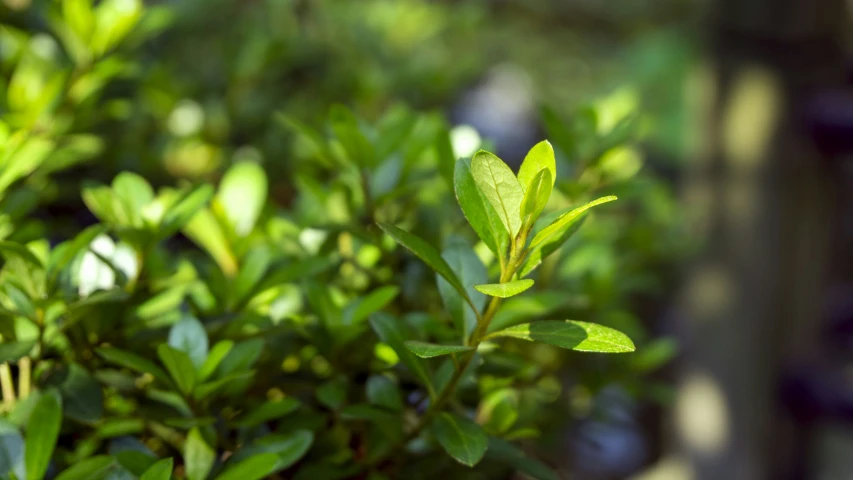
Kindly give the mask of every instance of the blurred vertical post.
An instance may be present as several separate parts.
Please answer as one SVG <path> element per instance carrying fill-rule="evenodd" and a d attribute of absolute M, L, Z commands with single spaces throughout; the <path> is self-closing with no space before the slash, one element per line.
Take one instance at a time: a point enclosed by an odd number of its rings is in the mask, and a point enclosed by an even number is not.
<path fill-rule="evenodd" d="M 807 99 L 816 91 L 842 78 L 843 63 L 837 42 L 844 15 L 844 0 L 712 0 L 713 18 L 708 67 L 712 95 L 704 113 L 707 126 L 701 154 L 691 162 L 684 191 L 686 205 L 704 249 L 689 269 L 681 302 L 684 362 L 680 377 L 674 423 L 678 440 L 675 450 L 681 478 L 741 480 L 793 478 L 796 437 L 779 419 L 776 382 L 783 365 L 793 358 L 807 357 L 817 346 L 818 322 L 828 241 L 832 183 L 826 164 L 812 147 L 800 113 Z"/>

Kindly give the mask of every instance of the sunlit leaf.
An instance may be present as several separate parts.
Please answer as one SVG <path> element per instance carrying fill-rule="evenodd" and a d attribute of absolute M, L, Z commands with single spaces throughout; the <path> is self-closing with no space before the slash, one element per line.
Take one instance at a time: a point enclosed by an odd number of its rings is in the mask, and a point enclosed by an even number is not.
<path fill-rule="evenodd" d="M 635 348 L 631 339 L 624 334 L 616 330 L 596 324 L 571 320 L 561 321 L 551 320 L 520 324 L 491 334 L 488 338 L 499 337 L 510 337 L 540 342 L 563 348 L 587 352 L 618 353 L 633 352 Z"/>
<path fill-rule="evenodd" d="M 522 279 L 509 282 L 497 284 L 491 284 L 475 285 L 474 288 L 483 293 L 489 296 L 503 298 L 508 298 L 522 293 L 534 285 L 534 281 L 529 279 Z"/>

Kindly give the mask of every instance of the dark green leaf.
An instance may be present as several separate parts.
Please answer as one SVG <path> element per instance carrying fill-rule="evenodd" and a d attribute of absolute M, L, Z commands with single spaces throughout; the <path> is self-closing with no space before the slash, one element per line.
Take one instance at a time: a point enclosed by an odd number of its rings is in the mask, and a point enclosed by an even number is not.
<path fill-rule="evenodd" d="M 144 358 L 130 352 L 110 347 L 96 349 L 96 353 L 107 361 L 140 373 L 146 373 L 165 383 L 170 383 L 170 379 L 167 373 L 161 368 L 152 362 Z"/>
<path fill-rule="evenodd" d="M 439 443 L 449 455 L 464 465 L 472 467 L 482 459 L 488 447 L 488 438 L 479 425 L 463 417 L 447 413 L 440 413 L 433 422 L 432 431 Z"/>
<path fill-rule="evenodd" d="M 157 350 L 158 356 L 169 373 L 180 391 L 185 394 L 189 394 L 196 385 L 197 377 L 195 366 L 190 358 L 187 354 L 172 347 L 166 344 L 161 344 Z"/>
<path fill-rule="evenodd" d="M 475 308 L 464 287 L 461 282 L 450 267 L 435 249 L 425 241 L 419 237 L 389 224 L 382 223 L 378 223 L 379 227 L 398 242 L 417 256 L 452 285 L 473 308 Z"/>
<path fill-rule="evenodd" d="M 493 206 L 505 228 L 509 233 L 511 238 L 517 235 L 521 226 L 520 209 L 524 194 L 522 187 L 512 170 L 499 158 L 491 153 L 481 150 L 474 155 L 471 162 L 471 173 L 482 196 Z"/>
<path fill-rule="evenodd" d="M 57 388 L 62 398 L 63 412 L 68 417 L 82 422 L 93 423 L 101 419 L 103 412 L 103 404 L 104 400 L 101 385 L 82 367 L 76 364 L 71 364 L 66 368 L 62 368 L 50 374 L 45 380 L 46 385 Z"/>
<path fill-rule="evenodd" d="M 140 478 L 140 480 L 170 480 L 173 467 L 173 458 L 167 458 L 158 461 L 145 471 Z"/>
<path fill-rule="evenodd" d="M 220 206 L 224 209 L 226 216 L 237 235 L 243 237 L 252 231 L 266 202 L 268 185 L 266 174 L 261 166 L 254 162 L 242 161 L 235 164 L 226 172 L 221 181 L 217 195 L 217 200 Z"/>
<path fill-rule="evenodd" d="M 483 293 L 492 297 L 507 298 L 515 296 L 522 293 L 534 285 L 534 281 L 530 279 L 522 279 L 509 282 L 497 284 L 493 284 L 475 285 L 474 288 Z"/>
<path fill-rule="evenodd" d="M 269 401 L 264 403 L 258 407 L 250 410 L 236 419 L 234 426 L 247 427 L 255 426 L 269 421 L 280 418 L 295 411 L 300 405 L 299 401 L 292 397 L 288 397 L 277 401 Z"/>
<path fill-rule="evenodd" d="M 28 479 L 41 480 L 45 474 L 57 441 L 62 420 L 62 408 L 59 395 L 52 392 L 46 392 L 37 402 L 28 422 L 26 430 L 25 453 L 26 470 Z"/>
<path fill-rule="evenodd" d="M 107 455 L 100 455 L 88 458 L 76 463 L 58 475 L 55 480 L 100 480 L 106 478 L 109 473 L 116 467 L 116 463 L 115 459 Z"/>
<path fill-rule="evenodd" d="M 549 467 L 543 463 L 535 459 L 529 457 L 522 451 L 508 442 L 498 438 L 490 437 L 486 456 L 493 460 L 510 466 L 520 472 L 537 480 L 559 480 L 558 475 Z"/>
<path fill-rule="evenodd" d="M 366 382 L 366 395 L 370 403 L 375 405 L 384 407 L 395 411 L 399 411 L 403 409 L 403 403 L 399 388 L 393 380 L 383 375 L 371 375 Z"/>
<path fill-rule="evenodd" d="M 29 355 L 36 342 L 32 341 L 11 342 L 5 341 L 0 344 L 0 363 L 11 362 L 15 362 L 25 356 Z"/>
<path fill-rule="evenodd" d="M 418 341 L 408 341 L 404 343 L 408 349 L 420 358 L 429 358 L 456 353 L 469 351 L 473 350 L 473 347 L 458 345 L 444 345 L 434 344 Z"/>
<path fill-rule="evenodd" d="M 613 329 L 596 324 L 571 320 L 561 321 L 540 321 L 518 325 L 493 333 L 488 337 L 500 337 L 504 336 L 545 343 L 563 348 L 587 352 L 620 353 L 633 352 L 635 348 L 633 342 L 624 334 Z"/>

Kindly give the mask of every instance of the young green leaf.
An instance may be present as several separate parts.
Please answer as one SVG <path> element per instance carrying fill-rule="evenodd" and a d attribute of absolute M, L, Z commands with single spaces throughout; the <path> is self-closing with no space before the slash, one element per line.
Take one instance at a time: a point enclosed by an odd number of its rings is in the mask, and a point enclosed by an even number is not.
<path fill-rule="evenodd" d="M 25 447 L 25 464 L 28 479 L 39 480 L 44 477 L 58 438 L 62 420 L 62 408 L 59 395 L 52 392 L 46 392 L 37 402 L 27 424 Z"/>
<path fill-rule="evenodd" d="M 417 341 L 406 341 L 405 344 L 408 349 L 420 358 L 429 358 L 456 353 L 469 351 L 473 350 L 473 347 L 458 345 L 443 345 Z"/>
<path fill-rule="evenodd" d="M 212 468 L 215 460 L 216 454 L 214 450 L 205 441 L 197 427 L 190 430 L 186 438 L 183 454 L 184 460 L 184 466 L 188 480 L 202 480 L 206 479 Z"/>
<path fill-rule="evenodd" d="M 110 347 L 96 349 L 96 353 L 107 361 L 135 371 L 139 373 L 146 373 L 165 383 L 170 383 L 170 378 L 164 370 L 152 362 L 133 353 Z"/>
<path fill-rule="evenodd" d="M 559 347 L 578 351 L 608 353 L 620 353 L 633 352 L 635 347 L 631 339 L 619 331 L 597 324 L 571 320 L 561 321 L 551 320 L 549 321 L 539 321 L 517 325 L 491 334 L 486 338 L 501 337 L 510 337 L 545 343 Z"/>
<path fill-rule="evenodd" d="M 494 208 L 504 226 L 512 238 L 518 234 L 521 226 L 520 208 L 524 194 L 522 187 L 512 170 L 499 158 L 491 153 L 481 150 L 474 155 L 471 162 L 471 172 L 476 183 L 479 191 Z"/>
<path fill-rule="evenodd" d="M 538 172 L 533 178 L 526 191 L 521 206 L 521 212 L 522 228 L 526 231 L 531 228 L 546 206 L 553 187 L 551 179 L 551 174 L 549 170 L 543 169 Z"/>
<path fill-rule="evenodd" d="M 221 181 L 217 195 L 218 204 L 224 209 L 226 217 L 238 236 L 244 237 L 252 230 L 266 202 L 268 185 L 266 175 L 263 169 L 259 164 L 248 161 L 242 161 L 235 164 L 226 172 Z"/>
<path fill-rule="evenodd" d="M 201 208 L 186 224 L 182 230 L 185 235 L 202 248 L 214 259 L 225 274 L 230 277 L 236 274 L 238 269 L 237 261 L 223 229 L 209 208 Z"/>
<path fill-rule="evenodd" d="M 447 413 L 442 413 L 433 421 L 432 431 L 439 443 L 450 456 L 464 465 L 472 467 L 482 459 L 488 447 L 488 438 L 479 425 L 463 417 Z"/>
<path fill-rule="evenodd" d="M 468 295 L 464 286 L 447 263 L 440 255 L 435 248 L 419 237 L 411 233 L 398 228 L 399 227 L 379 222 L 378 226 L 384 231 L 398 242 L 417 256 L 452 285 L 460 294 L 472 308 L 476 308 Z"/>
<path fill-rule="evenodd" d="M 546 257 L 555 251 L 571 237 L 579 228 L 587 213 L 593 207 L 605 203 L 616 200 L 616 196 L 607 196 L 588 203 L 580 207 L 571 210 L 561 215 L 553 222 L 544 228 L 535 235 L 528 248 L 528 255 L 518 274 L 522 277 L 529 273 Z"/>
<path fill-rule="evenodd" d="M 484 244 L 501 260 L 505 258 L 509 244 L 509 235 L 495 209 L 490 202 L 486 200 L 480 192 L 472 174 L 470 160 L 460 159 L 456 162 L 454 173 L 454 186 L 457 200 L 467 220 Z"/>
<path fill-rule="evenodd" d="M 12 259 L 19 259 L 26 263 L 31 268 L 40 269 L 44 268 L 41 261 L 37 258 L 27 246 L 15 242 L 7 241 L 0 241 L 0 254 L 7 262 Z"/>
<path fill-rule="evenodd" d="M 520 280 L 497 284 L 491 284 L 475 285 L 474 288 L 483 293 L 492 297 L 507 298 L 520 294 L 532 287 L 534 283 L 534 281 L 530 279 L 522 279 Z"/>
<path fill-rule="evenodd" d="M 549 467 L 543 463 L 535 459 L 529 457 L 522 451 L 513 445 L 506 441 L 495 437 L 490 437 L 486 456 L 493 460 L 510 466 L 516 469 L 516 470 L 537 480 L 559 480 L 558 475 Z"/>
<path fill-rule="evenodd" d="M 140 480 L 170 480 L 173 467 L 173 458 L 166 458 L 158 461 L 150 467 L 141 475 Z"/>
<path fill-rule="evenodd" d="M 116 467 L 116 460 L 108 455 L 98 455 L 83 460 L 73 465 L 59 474 L 55 480 L 100 480 L 106 478 L 109 473 Z"/>
<path fill-rule="evenodd" d="M 279 461 L 279 456 L 273 453 L 262 453 L 248 458 L 234 465 L 228 466 L 223 473 L 216 477 L 216 480 L 259 480 L 274 472 Z"/>
<path fill-rule="evenodd" d="M 523 189 L 527 191 L 535 176 L 542 170 L 547 170 L 550 174 L 550 186 L 552 189 L 556 179 L 556 166 L 555 153 L 549 141 L 545 140 L 533 146 L 526 156 L 519 170 L 518 179 Z"/>
<path fill-rule="evenodd" d="M 168 371 L 180 391 L 185 395 L 190 393 L 195 386 L 197 381 L 197 376 L 195 367 L 189 356 L 185 353 L 166 344 L 161 344 L 157 350 L 158 355 L 161 361 Z"/>
<path fill-rule="evenodd" d="M 208 204 L 214 193 L 213 187 L 208 184 L 203 184 L 183 194 L 180 199 L 174 202 L 163 215 L 159 228 L 158 235 L 162 238 L 170 236 L 186 225 L 194 215 Z"/>

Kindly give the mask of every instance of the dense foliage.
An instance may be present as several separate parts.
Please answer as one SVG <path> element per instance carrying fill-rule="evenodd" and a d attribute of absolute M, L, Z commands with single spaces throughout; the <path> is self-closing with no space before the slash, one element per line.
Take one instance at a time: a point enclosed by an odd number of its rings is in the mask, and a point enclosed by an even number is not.
<path fill-rule="evenodd" d="M 468 40 L 482 11 L 411 1 L 410 9 L 322 7 L 295 14 L 289 2 L 271 2 L 273 15 L 305 30 L 274 29 L 250 9 L 232 22 L 217 51 L 240 50 L 232 55 L 200 56 L 192 39 L 163 59 L 148 56 L 143 46 L 204 28 L 179 11 L 128 0 L 40 2 L 0 29 L 2 115 L 0 125 L 0 337 L 0 383 L 3 399 L 0 423 L 0 478 L 121 479 L 380 478 L 500 478 L 518 470 L 534 478 L 557 478 L 557 472 L 524 452 L 558 434 L 570 416 L 590 415 L 589 397 L 611 384 L 641 400 L 666 400 L 667 388 L 645 376 L 667 362 L 675 348 L 668 339 L 652 340 L 634 313 L 637 300 L 661 293 L 666 262 L 680 247 L 671 193 L 642 168 L 638 142 L 647 134 L 633 91 L 624 90 L 564 117 L 547 108 L 542 119 L 551 140 L 533 146 L 516 175 L 498 156 L 482 151 L 462 152 L 443 114 L 417 112 L 388 100 L 402 97 L 427 106 L 444 101 L 473 72 L 443 68 L 450 47 L 437 40 L 440 33 Z M 206 71 L 229 73 L 222 98 Z M 376 64 L 360 61 L 380 44 L 384 57 Z M 393 27 L 402 19 L 412 26 L 409 39 Z M 280 77 L 293 81 L 293 90 L 272 88 Z M 304 74 L 324 79 L 303 89 Z M 355 106 L 362 116 L 341 105 L 327 106 L 337 100 Z M 599 353 L 587 356 L 561 349 Z"/>

